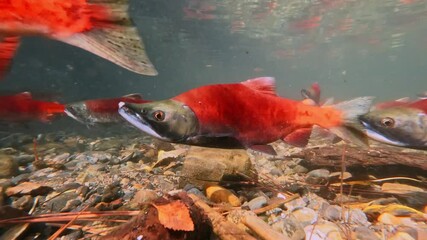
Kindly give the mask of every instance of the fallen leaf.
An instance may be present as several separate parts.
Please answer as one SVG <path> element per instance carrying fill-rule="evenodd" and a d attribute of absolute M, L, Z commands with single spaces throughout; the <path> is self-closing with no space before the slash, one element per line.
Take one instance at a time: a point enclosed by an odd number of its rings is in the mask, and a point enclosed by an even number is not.
<path fill-rule="evenodd" d="M 11 187 L 6 190 L 6 195 L 9 196 L 13 196 L 30 195 L 34 196 L 47 194 L 48 193 L 53 190 L 52 188 L 47 186 L 43 186 L 37 183 L 28 182 L 24 182 L 14 187 Z"/>
<path fill-rule="evenodd" d="M 186 205 L 179 200 L 163 205 L 158 205 L 152 204 L 157 209 L 158 213 L 159 222 L 166 228 L 174 230 L 189 231 L 194 231 L 194 224 L 192 220 L 188 209 Z"/>

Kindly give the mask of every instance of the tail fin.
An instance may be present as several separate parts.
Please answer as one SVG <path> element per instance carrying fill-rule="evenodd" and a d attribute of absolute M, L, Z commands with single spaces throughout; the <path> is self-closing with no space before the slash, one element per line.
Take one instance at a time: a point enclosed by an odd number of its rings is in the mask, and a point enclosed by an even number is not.
<path fill-rule="evenodd" d="M 133 72 L 145 75 L 154 76 L 158 74 L 155 68 L 147 56 L 143 42 L 130 18 L 128 14 L 128 0 L 89 0 L 88 2 L 92 4 L 98 4 L 106 7 L 109 12 L 108 27 L 103 26 L 86 32 L 75 34 L 69 37 L 60 37 L 55 39 L 83 49 L 110 61 Z"/>
<path fill-rule="evenodd" d="M 329 130 L 339 137 L 346 141 L 351 142 L 358 145 L 364 146 L 368 146 L 368 136 L 364 133 L 364 129 L 358 119 L 362 115 L 368 113 L 371 107 L 374 97 L 361 97 L 351 100 L 339 103 L 333 106 L 333 107 L 342 111 L 343 113 L 343 118 L 344 122 L 343 126 L 336 127 Z"/>

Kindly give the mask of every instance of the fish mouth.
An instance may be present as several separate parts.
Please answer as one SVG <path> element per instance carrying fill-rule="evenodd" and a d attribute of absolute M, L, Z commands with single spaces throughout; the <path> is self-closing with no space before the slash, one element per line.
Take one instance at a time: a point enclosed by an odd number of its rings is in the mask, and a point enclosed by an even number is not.
<path fill-rule="evenodd" d="M 165 138 L 161 136 L 156 132 L 154 131 L 149 122 L 145 120 L 143 115 L 139 113 L 139 108 L 136 107 L 136 104 L 129 103 L 123 102 L 119 102 L 118 107 L 119 105 L 118 112 L 127 122 L 144 132 L 156 138 L 167 141 L 168 139 Z"/>
<path fill-rule="evenodd" d="M 404 147 L 407 145 L 401 142 L 387 137 L 386 134 L 383 133 L 374 128 L 363 116 L 362 116 L 358 118 L 364 127 L 366 135 L 370 138 L 380 142 L 386 143 L 392 145 Z"/>

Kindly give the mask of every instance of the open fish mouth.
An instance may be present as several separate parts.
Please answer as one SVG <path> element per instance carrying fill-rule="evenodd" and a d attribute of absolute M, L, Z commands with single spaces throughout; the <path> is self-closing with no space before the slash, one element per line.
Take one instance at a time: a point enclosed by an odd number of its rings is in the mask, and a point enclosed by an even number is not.
<path fill-rule="evenodd" d="M 145 120 L 143 116 L 139 114 L 139 110 L 134 108 L 133 104 L 122 102 L 121 101 L 118 105 L 119 107 L 118 111 L 121 116 L 127 121 L 134 126 L 144 132 L 152 136 L 163 140 L 167 140 L 167 139 L 161 136 L 156 132 L 155 132 L 151 126 L 148 121 Z"/>

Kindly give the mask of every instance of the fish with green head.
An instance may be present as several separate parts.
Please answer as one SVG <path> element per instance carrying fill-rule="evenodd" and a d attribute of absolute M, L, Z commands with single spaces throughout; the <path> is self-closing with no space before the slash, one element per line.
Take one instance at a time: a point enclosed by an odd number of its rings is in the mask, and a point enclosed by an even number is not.
<path fill-rule="evenodd" d="M 143 104 L 139 104 L 123 102 L 119 103 L 119 114 L 133 125 L 148 134 L 159 139 L 170 142 L 221 148 L 247 148 L 271 154 L 275 154 L 274 148 L 267 144 L 280 139 L 291 145 L 302 147 L 306 145 L 310 136 L 312 125 L 318 125 L 339 134 L 345 139 L 349 139 L 353 132 L 347 129 L 352 125 L 357 123 L 357 117 L 369 111 L 372 98 L 368 97 L 359 98 L 333 106 L 320 107 L 298 101 L 277 96 L 275 92 L 275 79 L 270 77 L 261 77 L 239 83 L 207 85 L 190 90 L 170 99 Z"/>
<path fill-rule="evenodd" d="M 427 99 L 422 99 L 417 101 L 390 107 L 374 110 L 366 114 L 359 117 L 359 119 L 363 125 L 369 137 L 380 142 L 386 143 L 391 145 L 417 149 L 427 149 Z"/>

